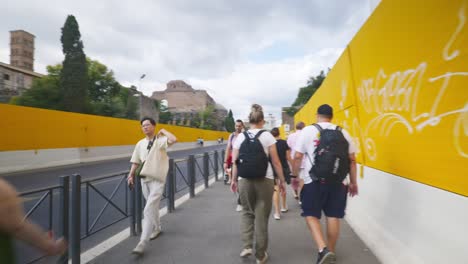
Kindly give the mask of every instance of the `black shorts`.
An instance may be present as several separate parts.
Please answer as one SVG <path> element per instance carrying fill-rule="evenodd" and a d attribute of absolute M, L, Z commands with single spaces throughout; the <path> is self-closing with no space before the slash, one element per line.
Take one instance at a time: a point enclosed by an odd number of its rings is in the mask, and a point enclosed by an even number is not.
<path fill-rule="evenodd" d="M 348 187 L 343 184 L 325 184 L 318 181 L 313 181 L 312 183 L 306 184 L 304 186 L 300 193 L 302 205 L 301 206 L 303 211 L 301 215 L 304 217 L 312 216 L 320 219 L 322 210 L 327 217 L 344 218 L 347 200 Z"/>

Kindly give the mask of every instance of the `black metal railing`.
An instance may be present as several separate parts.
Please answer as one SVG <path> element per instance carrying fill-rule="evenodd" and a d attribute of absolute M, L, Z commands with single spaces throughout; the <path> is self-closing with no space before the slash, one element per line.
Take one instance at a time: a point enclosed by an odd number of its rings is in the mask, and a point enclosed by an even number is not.
<path fill-rule="evenodd" d="M 38 202 L 25 214 L 28 218 L 44 203 L 48 203 L 48 224 L 43 228 L 53 229 L 53 197 L 56 190 L 60 191 L 59 217 L 57 221 L 59 234 L 67 239 L 69 243 L 69 250 L 57 262 L 64 263 L 70 259 L 73 264 L 80 263 L 81 241 L 125 219 L 129 218 L 130 234 L 134 236 L 141 232 L 142 214 L 145 201 L 142 194 L 141 184 L 139 180 L 135 181 L 135 187 L 132 191 L 127 186 L 126 179 L 129 171 L 122 171 L 116 173 L 82 181 L 79 174 L 61 177 L 59 185 L 47 188 L 26 192 L 20 195 L 24 197 L 41 193 Z M 203 185 L 208 189 L 210 177 L 218 181 L 218 173 L 222 167 L 224 158 L 224 150 L 221 150 L 221 159 L 218 151 L 198 155 L 190 155 L 187 159 L 169 160 L 169 171 L 162 200 L 165 201 L 168 213 L 174 212 L 176 194 L 181 195 L 188 194 L 191 198 L 195 196 L 195 188 L 197 184 L 203 181 Z M 26 262 L 31 263 L 44 257 L 40 256 Z"/>

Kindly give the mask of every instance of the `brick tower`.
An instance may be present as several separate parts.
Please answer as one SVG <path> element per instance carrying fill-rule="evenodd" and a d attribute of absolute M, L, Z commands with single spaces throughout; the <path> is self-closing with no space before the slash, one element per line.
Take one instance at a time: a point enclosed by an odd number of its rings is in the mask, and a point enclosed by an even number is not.
<path fill-rule="evenodd" d="M 10 65 L 14 66 L 31 71 L 34 71 L 34 42 L 35 36 L 23 30 L 15 30 L 10 32 Z"/>

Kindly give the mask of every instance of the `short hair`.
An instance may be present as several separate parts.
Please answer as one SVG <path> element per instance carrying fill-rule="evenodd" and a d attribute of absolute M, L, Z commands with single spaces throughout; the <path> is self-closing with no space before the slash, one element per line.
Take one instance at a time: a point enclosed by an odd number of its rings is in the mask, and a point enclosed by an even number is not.
<path fill-rule="evenodd" d="M 276 137 L 280 136 L 280 132 L 278 128 L 276 127 L 275 127 L 270 131 L 273 136 Z"/>
<path fill-rule="evenodd" d="M 297 123 L 295 128 L 298 130 L 302 130 L 305 126 L 305 123 L 301 121 Z"/>
<path fill-rule="evenodd" d="M 249 115 L 249 122 L 252 124 L 257 124 L 263 121 L 264 120 L 264 116 L 262 107 L 261 106 L 257 104 L 253 104 L 251 107 L 251 111 Z"/>
<path fill-rule="evenodd" d="M 153 118 L 149 117 L 145 117 L 141 119 L 140 124 L 142 125 L 144 121 L 148 121 L 147 120 L 154 126 L 156 125 L 156 122 Z"/>
<path fill-rule="evenodd" d="M 333 109 L 330 105 L 326 104 L 322 104 L 324 105 L 319 106 L 317 110 L 317 114 L 330 119 L 333 117 Z"/>
<path fill-rule="evenodd" d="M 238 119 L 234 122 L 239 123 L 243 124 L 241 125 L 244 126 L 244 124 L 242 120 Z"/>

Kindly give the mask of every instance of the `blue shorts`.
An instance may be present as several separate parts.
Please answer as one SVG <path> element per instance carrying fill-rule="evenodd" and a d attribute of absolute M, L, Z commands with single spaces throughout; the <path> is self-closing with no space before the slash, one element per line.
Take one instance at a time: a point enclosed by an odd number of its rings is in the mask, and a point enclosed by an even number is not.
<path fill-rule="evenodd" d="M 327 217 L 342 218 L 344 217 L 345 213 L 347 198 L 348 187 L 343 184 L 326 184 L 315 181 L 305 185 L 301 191 L 302 213 L 302 217 L 312 216 L 320 219 L 322 210 Z"/>

